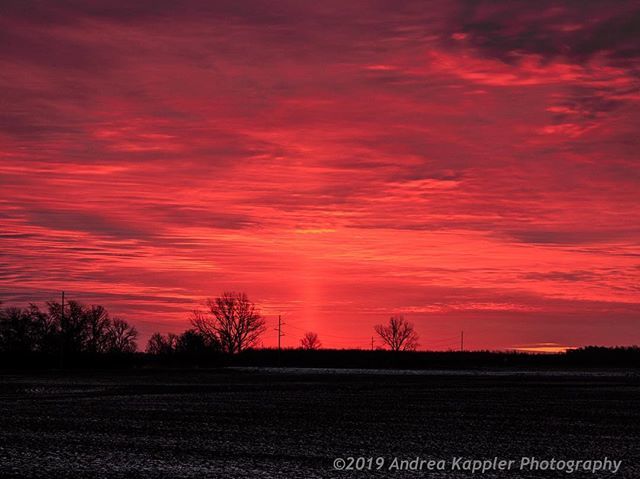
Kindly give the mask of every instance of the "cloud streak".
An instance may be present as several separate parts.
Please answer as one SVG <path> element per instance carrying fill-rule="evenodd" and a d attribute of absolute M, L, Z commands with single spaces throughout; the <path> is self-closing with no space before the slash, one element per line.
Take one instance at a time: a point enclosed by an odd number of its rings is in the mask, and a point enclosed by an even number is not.
<path fill-rule="evenodd" d="M 417 324 L 425 347 L 449 348 L 447 340 L 463 329 L 471 347 L 500 348 L 536 344 L 627 343 L 638 323 L 639 179 L 637 164 L 640 87 L 640 11 L 634 3 L 570 2 L 354 2 L 188 2 L 167 2 L 2 2 L 0 23 L 0 299 L 9 302 L 49 299 L 61 289 L 85 301 L 107 301 L 109 309 L 130 319 L 145 333 L 184 328 L 189 312 L 207 297 L 229 289 L 246 290 L 270 318 L 283 313 L 293 328 L 317 331 L 326 346 L 367 346 L 372 325 L 400 312 Z"/>

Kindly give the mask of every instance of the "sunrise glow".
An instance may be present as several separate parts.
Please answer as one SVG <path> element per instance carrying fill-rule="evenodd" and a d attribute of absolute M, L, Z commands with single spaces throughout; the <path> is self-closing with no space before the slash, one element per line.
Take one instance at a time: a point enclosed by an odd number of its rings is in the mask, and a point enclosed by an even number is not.
<path fill-rule="evenodd" d="M 468 348 L 554 351 L 591 344 L 638 344 L 640 256 L 639 199 L 640 52 L 636 32 L 629 27 L 633 3 L 590 3 L 575 9 L 559 4 L 436 2 L 424 9 L 422 3 L 300 2 L 141 2 L 127 9 L 50 2 L 28 15 L 16 1 L 0 6 L 0 189 L 0 301 L 18 305 L 58 298 L 60 291 L 85 303 L 99 302 L 137 326 L 143 339 L 153 332 L 184 331 L 191 311 L 222 291 L 244 291 L 260 306 L 269 326 L 262 345 L 275 345 L 277 315 L 285 321 L 283 345 L 296 347 L 306 330 L 317 332 L 324 346 L 370 348 L 374 325 L 398 313 L 415 324 L 422 349 L 458 349 L 461 330 Z"/>

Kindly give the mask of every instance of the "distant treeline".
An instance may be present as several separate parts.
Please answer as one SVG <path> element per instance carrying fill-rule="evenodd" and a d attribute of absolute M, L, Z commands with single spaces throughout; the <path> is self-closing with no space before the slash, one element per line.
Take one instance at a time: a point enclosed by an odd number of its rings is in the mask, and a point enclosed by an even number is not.
<path fill-rule="evenodd" d="M 233 366 L 256 367 L 338 368 L 375 369 L 557 369 L 640 368 L 640 347 L 586 347 L 562 353 L 544 354 L 498 351 L 417 351 L 395 352 L 387 350 L 333 349 L 308 350 L 304 349 L 248 349 L 234 355 L 207 349 L 198 352 L 186 349 L 156 354 L 146 352 L 126 353 L 106 353 L 98 354 L 86 352 L 67 356 L 66 360 L 62 365 L 57 355 L 37 352 L 29 353 L 0 353 L 0 369 L 10 370 L 25 369 L 57 369 L 61 367 L 75 369 L 139 368 L 143 369 L 166 368 L 216 368 Z"/>
<path fill-rule="evenodd" d="M 238 328 L 205 329 L 201 314 L 192 321 L 193 328 L 178 334 L 153 334 L 146 345 L 146 352 L 137 352 L 137 331 L 124 320 L 111 317 L 104 307 L 95 305 L 87 306 L 75 301 L 64 303 L 48 302 L 43 310 L 33 304 L 26 308 L 0 307 L 0 369 L 47 368 L 115 368 L 214 367 L 237 366 L 262 367 L 371 368 L 421 369 L 528 368 L 640 368 L 640 347 L 588 347 L 570 350 L 565 353 L 543 354 L 500 351 L 451 351 L 445 352 L 404 350 L 318 349 L 303 341 L 300 348 L 273 349 L 249 347 L 241 347 L 247 336 L 240 337 Z M 257 317 L 249 306 L 245 317 Z M 237 304 L 241 296 L 237 296 L 232 304 Z M 261 331 L 265 325 L 259 324 Z"/>
<path fill-rule="evenodd" d="M 565 353 L 539 354 L 510 351 L 406 351 L 396 352 L 388 350 L 334 349 L 309 350 L 301 349 L 260 349 L 248 350 L 230 359 L 229 365 L 253 367 L 267 366 L 325 368 L 349 368 L 440 369 L 523 368 L 577 368 L 581 367 L 596 368 L 640 368 L 640 347 L 619 347 L 615 348 L 597 347 L 586 347 L 569 351 Z"/>

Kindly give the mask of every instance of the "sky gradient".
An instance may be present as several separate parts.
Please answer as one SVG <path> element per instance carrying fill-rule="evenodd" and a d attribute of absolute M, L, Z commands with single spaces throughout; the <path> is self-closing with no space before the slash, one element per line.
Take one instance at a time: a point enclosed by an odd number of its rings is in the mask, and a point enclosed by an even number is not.
<path fill-rule="evenodd" d="M 325 347 L 370 347 L 373 325 L 399 313 L 417 325 L 422 349 L 457 348 L 460 329 L 469 348 L 523 348 L 640 343 L 640 161 L 640 8 L 636 2 L 330 1 L 73 1 L 45 2 L 4 0 L 0 5 L 0 300 L 12 305 L 57 298 L 63 288 L 71 298 L 98 303 L 135 324 L 143 335 L 186 329 L 190 312 L 223 291 L 245 291 L 260 307 L 270 324 L 263 344 L 275 345 L 274 317 L 284 315 L 284 346 L 296 346 L 306 330 L 316 331 Z"/>

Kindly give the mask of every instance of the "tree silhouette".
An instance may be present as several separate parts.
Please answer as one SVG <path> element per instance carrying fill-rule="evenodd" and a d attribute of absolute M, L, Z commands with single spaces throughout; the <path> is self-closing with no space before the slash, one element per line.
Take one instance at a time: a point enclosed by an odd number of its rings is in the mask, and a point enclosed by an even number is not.
<path fill-rule="evenodd" d="M 86 348 L 87 351 L 95 353 L 104 352 L 109 348 L 108 339 L 108 332 L 111 326 L 111 321 L 108 313 L 104 307 L 97 305 L 93 305 L 85 310 L 86 320 L 86 326 L 88 330 L 88 334 Z"/>
<path fill-rule="evenodd" d="M 321 342 L 320 342 L 317 334 L 313 332 L 307 332 L 300 341 L 302 349 L 309 350 L 316 350 L 321 348 Z"/>
<path fill-rule="evenodd" d="M 238 353 L 255 345 L 259 337 L 265 330 L 265 322 L 257 310 L 254 304 L 250 301 L 245 293 L 225 292 L 219 297 L 207 300 L 208 312 L 195 311 L 192 318 L 191 322 L 196 331 L 202 335 L 212 344 L 219 344 L 222 351 L 231 354 Z"/>
<path fill-rule="evenodd" d="M 28 311 L 17 307 L 8 307 L 0 310 L 0 349 L 7 352 L 14 353 L 26 353 L 34 351 L 36 342 L 35 338 L 36 332 Z"/>
<path fill-rule="evenodd" d="M 87 306 L 75 301 L 70 301 L 63 307 L 59 302 L 48 302 L 46 311 L 41 311 L 34 303 L 25 308 L 9 307 L 0 309 L 0 351 L 14 353 L 38 352 L 59 355 L 60 359 L 80 353 L 95 353 L 115 352 L 130 353 L 136 350 L 137 331 L 125 321 L 120 319 L 111 320 L 105 308 L 98 305 Z"/>
<path fill-rule="evenodd" d="M 394 316 L 389 319 L 388 325 L 378 324 L 373 328 L 387 346 L 393 351 L 411 351 L 416 349 L 418 345 L 418 336 L 414 328 L 413 324 L 407 321 L 401 316 Z"/>
<path fill-rule="evenodd" d="M 83 305 L 76 301 L 70 301 L 63 306 L 58 302 L 47 302 L 50 317 L 55 325 L 58 340 L 58 344 L 62 355 L 78 353 L 86 350 L 86 346 L 89 336 L 88 323 L 88 319 Z"/>
<path fill-rule="evenodd" d="M 160 333 L 153 333 L 147 343 L 147 354 L 166 355 L 174 353 L 176 350 L 176 345 L 179 337 L 172 333 L 164 335 Z"/>
<path fill-rule="evenodd" d="M 177 339 L 175 349 L 177 353 L 182 354 L 198 355 L 204 353 L 208 350 L 212 350 L 216 349 L 217 343 L 213 346 L 209 344 L 204 336 L 194 329 L 190 329 L 183 332 Z"/>
<path fill-rule="evenodd" d="M 105 335 L 106 351 L 113 353 L 131 353 L 136 351 L 137 347 L 136 339 L 138 335 L 137 330 L 122 319 L 115 318 L 108 324 Z"/>
<path fill-rule="evenodd" d="M 201 333 L 194 329 L 189 329 L 178 335 L 171 333 L 164 335 L 158 332 L 155 333 L 149 338 L 146 349 L 147 354 L 167 356 L 175 354 L 182 355 L 200 356 L 212 352 L 220 351 L 217 343 L 211 344 Z"/>
<path fill-rule="evenodd" d="M 39 352 L 50 353 L 58 350 L 58 328 L 53 318 L 45 311 L 40 310 L 38 306 L 34 304 L 30 304 L 25 310 L 30 320 L 33 333 L 32 339 L 33 343 L 33 349 Z"/>

